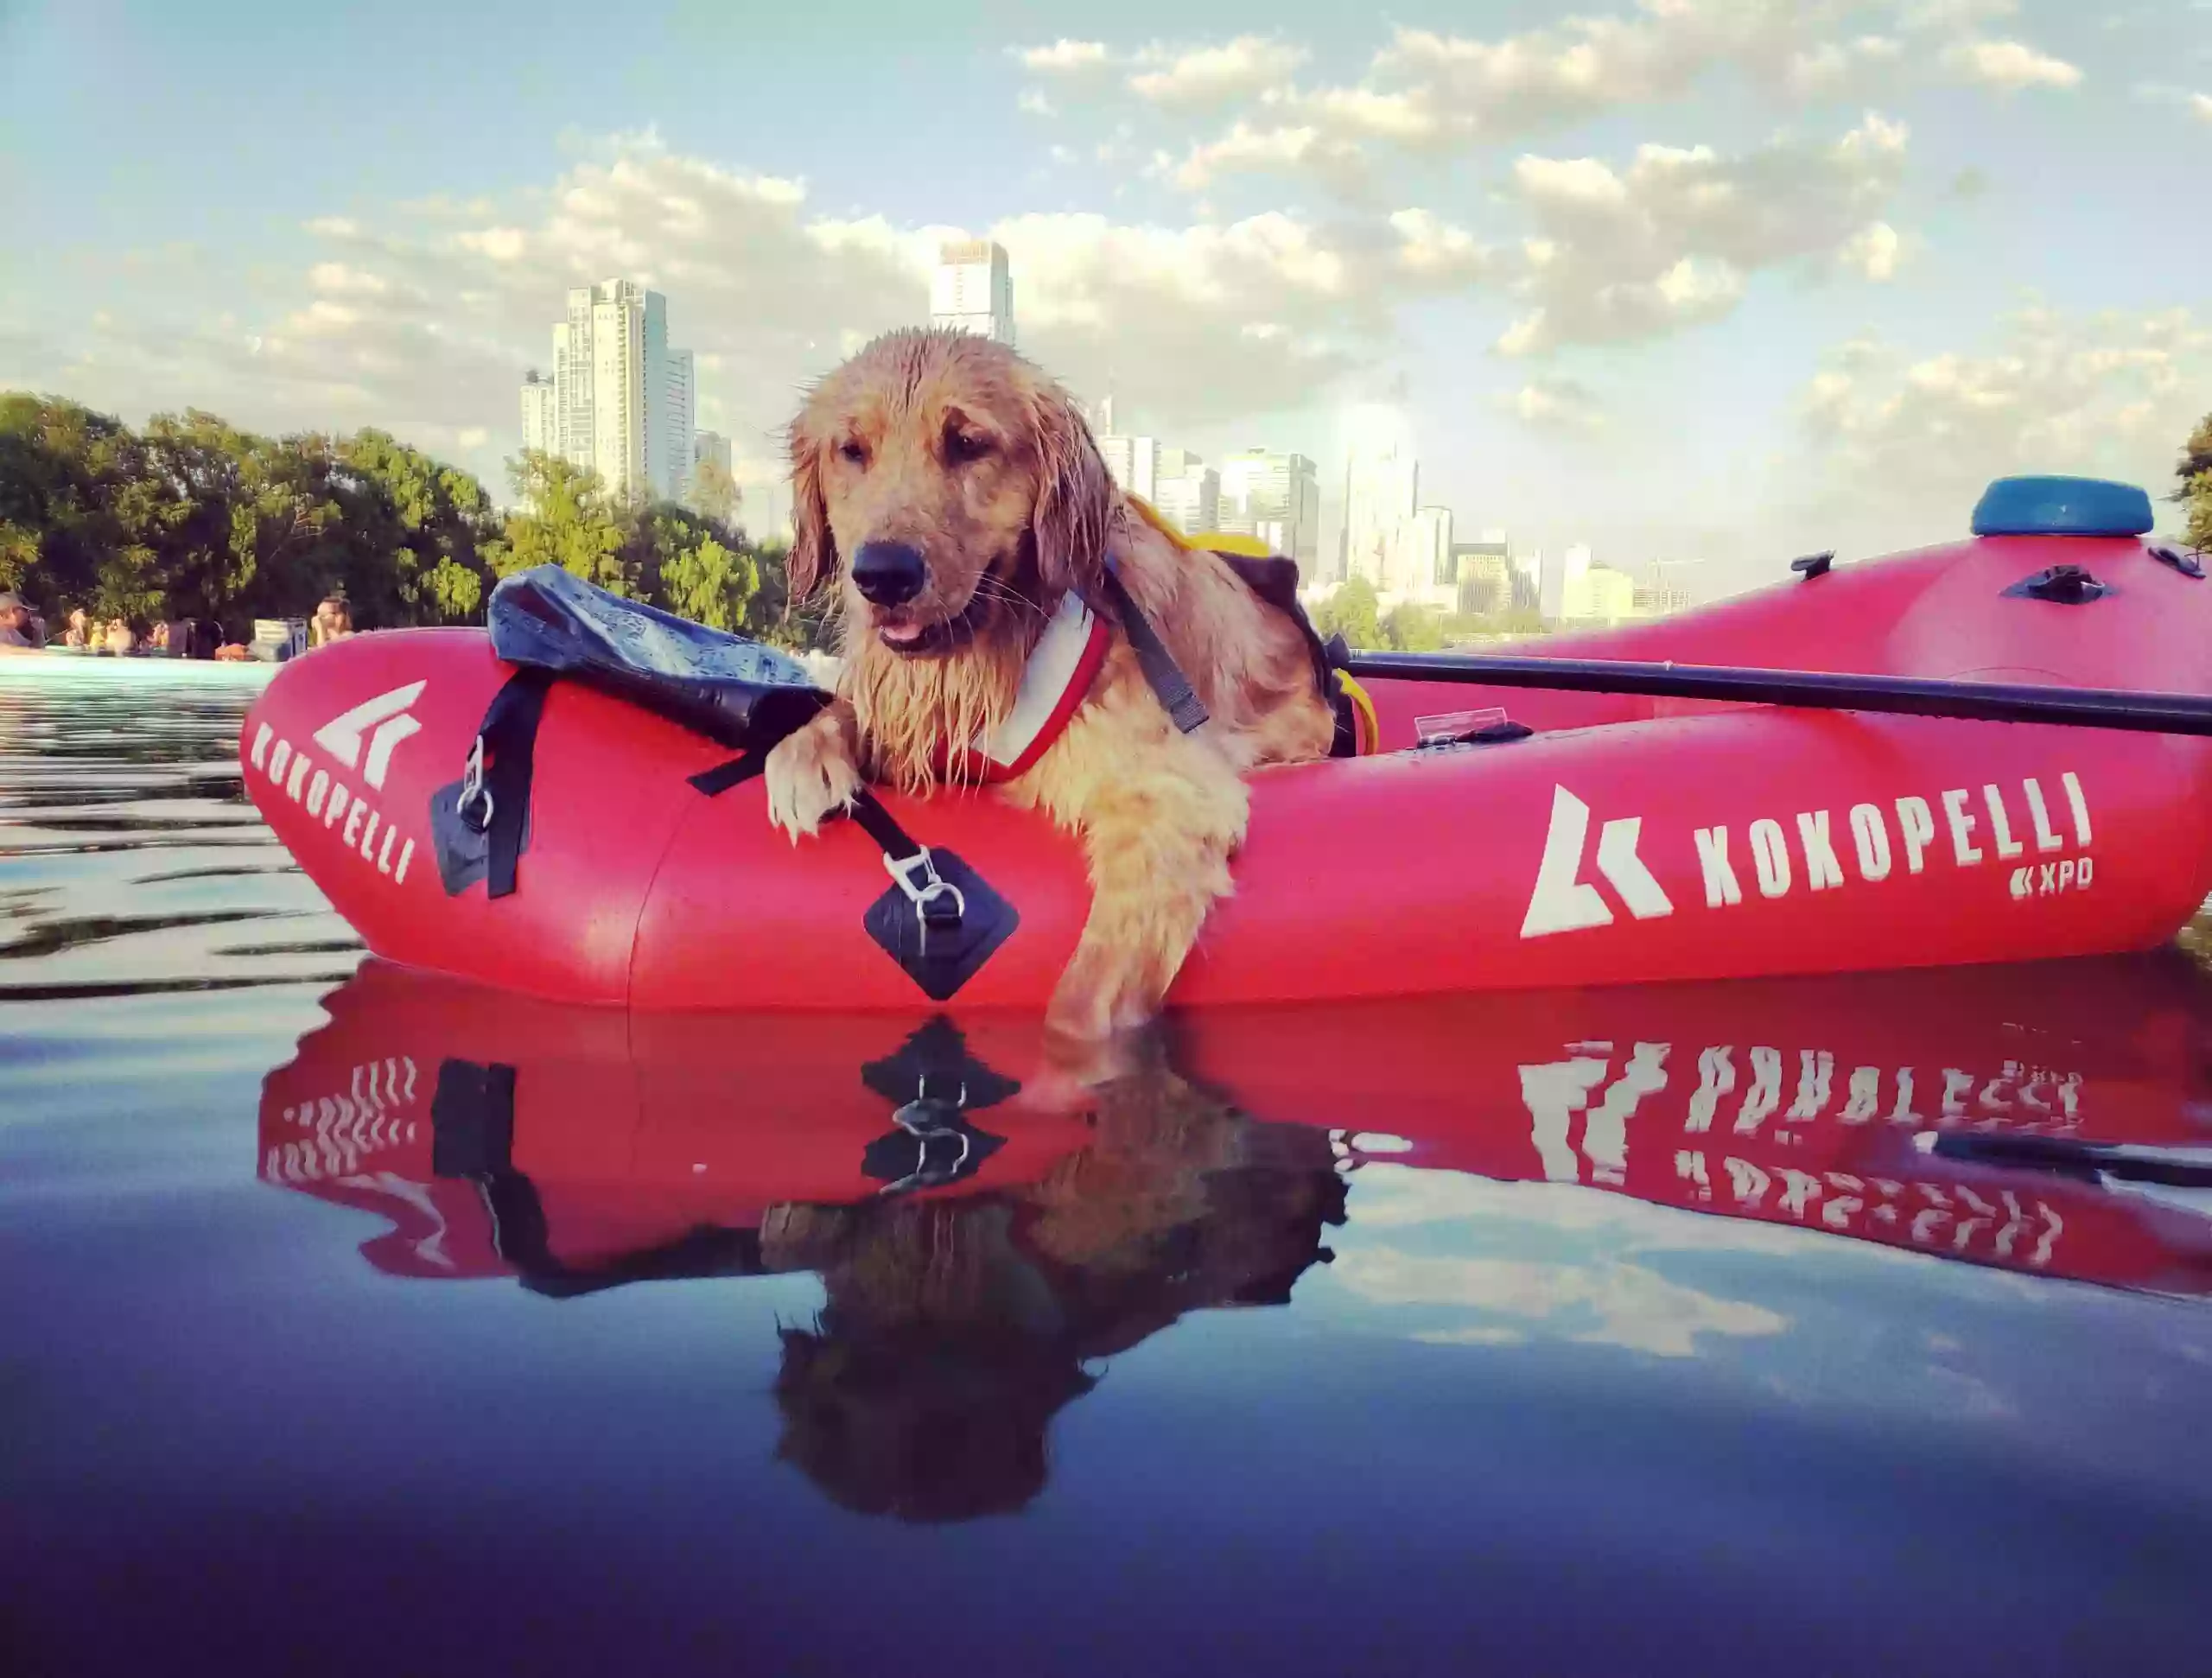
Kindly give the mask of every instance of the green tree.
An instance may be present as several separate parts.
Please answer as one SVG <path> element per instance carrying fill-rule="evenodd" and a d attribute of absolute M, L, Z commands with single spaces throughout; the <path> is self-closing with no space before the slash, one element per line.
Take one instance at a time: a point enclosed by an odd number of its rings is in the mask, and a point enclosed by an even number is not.
<path fill-rule="evenodd" d="M 1386 645 L 1393 651 L 1413 652 L 1439 651 L 1446 645 L 1440 620 L 1429 608 L 1416 603 L 1408 602 L 1397 606 L 1383 619 L 1380 628 Z"/>
<path fill-rule="evenodd" d="M 548 563 L 555 564 L 618 595 L 634 598 L 641 593 L 642 566 L 633 569 L 634 550 L 626 557 L 625 533 L 616 519 L 619 510 L 595 471 L 540 452 L 527 451 L 509 464 L 510 479 L 522 505 L 506 521 L 504 537 L 491 556 L 492 569 L 501 576 Z"/>
<path fill-rule="evenodd" d="M 1344 583 L 1312 613 L 1315 627 L 1325 641 L 1335 633 L 1342 633 L 1349 648 L 1375 650 L 1387 645 L 1379 616 L 1377 595 L 1370 582 L 1357 576 Z"/>
<path fill-rule="evenodd" d="M 626 561 L 650 581 L 650 595 L 671 612 L 715 628 L 736 632 L 745 626 L 750 603 L 760 588 L 760 572 L 753 557 L 744 550 L 742 537 L 718 521 L 671 503 L 636 511 L 626 521 Z"/>
<path fill-rule="evenodd" d="M 2187 509 L 2186 540 L 2197 550 L 2212 550 L 2212 415 L 2206 416 L 2187 442 L 2176 473 L 2181 483 L 2172 498 Z"/>

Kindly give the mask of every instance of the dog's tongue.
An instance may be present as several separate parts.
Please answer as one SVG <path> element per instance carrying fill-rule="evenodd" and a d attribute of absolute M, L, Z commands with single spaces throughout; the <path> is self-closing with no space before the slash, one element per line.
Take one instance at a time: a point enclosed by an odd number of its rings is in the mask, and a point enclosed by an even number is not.
<path fill-rule="evenodd" d="M 885 625 L 880 627 L 880 633 L 886 641 L 896 645 L 908 645 L 918 640 L 924 632 L 923 626 L 907 623 L 907 625 Z"/>

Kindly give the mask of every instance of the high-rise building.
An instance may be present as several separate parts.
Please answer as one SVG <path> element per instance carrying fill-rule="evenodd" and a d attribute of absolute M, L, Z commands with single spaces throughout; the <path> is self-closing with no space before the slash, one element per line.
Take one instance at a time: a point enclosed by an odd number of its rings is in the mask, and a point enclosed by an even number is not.
<path fill-rule="evenodd" d="M 1187 536 L 1217 530 L 1219 515 L 1219 474 L 1194 453 L 1177 448 L 1158 448 L 1154 494 L 1149 498 L 1156 510 Z"/>
<path fill-rule="evenodd" d="M 735 505 L 713 507 L 704 504 L 702 468 L 715 467 L 722 485 L 732 488 L 732 448 L 728 438 L 709 429 L 695 431 L 690 446 L 690 466 L 681 501 L 695 512 L 714 512 L 717 517 L 735 517 Z"/>
<path fill-rule="evenodd" d="M 593 465 L 593 404 L 592 308 L 593 287 L 572 288 L 568 294 L 567 320 L 553 328 L 555 372 L 560 420 L 559 452 L 570 462 L 587 467 Z"/>
<path fill-rule="evenodd" d="M 1449 508 L 1433 505 L 1419 507 L 1404 523 L 1400 539 L 1398 595 L 1446 613 L 1458 611 L 1459 589 L 1452 556 L 1452 516 Z"/>
<path fill-rule="evenodd" d="M 1507 537 L 1503 531 L 1488 530 L 1475 542 L 1454 542 L 1451 550 L 1458 595 L 1457 612 L 1466 614 L 1491 617 L 1514 606 L 1514 569 Z"/>
<path fill-rule="evenodd" d="M 1541 549 L 1514 553 L 1512 559 L 1510 603 L 1515 611 L 1541 613 L 1541 582 L 1545 567 L 1544 555 Z"/>
<path fill-rule="evenodd" d="M 548 454 L 560 454 L 560 416 L 556 380 L 532 369 L 526 372 L 520 390 L 524 450 Z"/>
<path fill-rule="evenodd" d="M 1152 437 L 1102 435 L 1095 439 L 1110 477 L 1124 492 L 1156 505 L 1160 448 L 1157 439 Z"/>
<path fill-rule="evenodd" d="M 1252 536 L 1297 563 L 1301 580 L 1313 581 L 1319 560 L 1319 492 L 1315 462 L 1302 455 L 1252 448 L 1228 457 L 1219 470 L 1219 531 Z"/>
<path fill-rule="evenodd" d="M 650 494 L 677 499 L 689 481 L 696 399 L 691 353 L 668 347 L 665 296 L 631 281 L 616 278 L 568 292 L 568 319 L 554 328 L 555 451 L 575 464 L 593 467 L 614 495 Z"/>
<path fill-rule="evenodd" d="M 982 335 L 1012 348 L 1015 344 L 1012 283 L 1007 251 L 995 241 L 972 240 L 943 244 L 931 283 L 931 307 L 932 325 Z"/>
<path fill-rule="evenodd" d="M 1548 623 L 1572 615 L 1568 610 L 1570 597 L 1578 601 L 1581 600 L 1580 580 L 1588 573 L 1592 560 L 1590 548 L 1578 543 L 1563 550 L 1556 563 L 1548 563 L 1543 567 L 1539 608 L 1542 619 Z"/>
<path fill-rule="evenodd" d="M 733 462 L 732 447 L 728 438 L 713 431 L 702 429 L 694 434 L 691 456 L 694 467 L 712 464 L 726 475 L 731 472 Z"/>
<path fill-rule="evenodd" d="M 1364 578 L 1382 594 L 1400 595 L 1417 586 L 1403 558 L 1408 527 L 1418 508 L 1418 466 L 1408 442 L 1401 436 L 1386 437 L 1377 433 L 1356 438 L 1347 459 L 1344 513 L 1340 559 L 1340 581 Z"/>
<path fill-rule="evenodd" d="M 1562 619 L 1571 622 L 1609 624 L 1628 620 L 1636 615 L 1634 580 L 1627 574 L 1602 565 L 1586 564 L 1580 570 L 1569 575 L 1564 585 Z"/>
<path fill-rule="evenodd" d="M 661 439 L 651 464 L 659 493 L 667 499 L 681 502 L 689 499 L 693 467 L 696 422 L 695 355 L 690 350 L 667 350 L 664 356 Z"/>

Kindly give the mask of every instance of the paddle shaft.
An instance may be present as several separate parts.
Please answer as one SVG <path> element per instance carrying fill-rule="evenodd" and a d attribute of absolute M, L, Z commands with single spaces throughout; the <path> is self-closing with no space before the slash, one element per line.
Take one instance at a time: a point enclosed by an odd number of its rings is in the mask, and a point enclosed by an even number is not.
<path fill-rule="evenodd" d="M 2194 695 L 1968 682 L 1913 677 L 1611 660 L 1364 652 L 1350 658 L 1353 677 L 1761 703 L 1801 709 L 1890 712 L 1956 719 L 2075 727 L 2212 737 L 2212 697 Z"/>

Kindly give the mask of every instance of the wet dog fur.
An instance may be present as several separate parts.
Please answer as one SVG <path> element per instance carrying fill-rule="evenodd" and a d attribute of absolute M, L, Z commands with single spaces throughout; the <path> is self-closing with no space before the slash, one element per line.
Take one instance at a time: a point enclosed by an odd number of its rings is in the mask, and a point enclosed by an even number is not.
<path fill-rule="evenodd" d="M 1115 625 L 1109 652 L 1072 721 L 1033 766 L 1001 789 L 1016 804 L 1041 809 L 1084 842 L 1093 896 L 1085 928 L 1050 1002 L 1047 1023 L 1065 1036 L 1094 1042 L 1154 1019 L 1214 903 L 1232 890 L 1228 863 L 1247 830 L 1249 769 L 1327 755 L 1334 716 L 1316 690 L 1307 644 L 1293 621 L 1257 598 L 1219 556 L 1183 546 L 1147 518 L 1115 486 L 1083 417 L 1064 390 L 1007 347 L 968 334 L 914 328 L 876 339 L 810 391 L 789 430 L 795 533 L 788 563 L 793 602 L 832 588 L 844 662 L 835 702 L 772 750 L 765 774 L 771 819 L 797 837 L 812 833 L 868 779 L 918 792 L 969 772 L 954 748 L 1003 719 L 1012 707 L 1027 657 L 1065 591 L 1076 589 Z M 1211 720 L 1187 735 L 1172 725 L 1099 588 L 1108 551 L 1204 702 Z M 867 544 L 892 544 L 921 556 L 920 590 L 889 606 L 865 597 L 849 563 Z"/>

